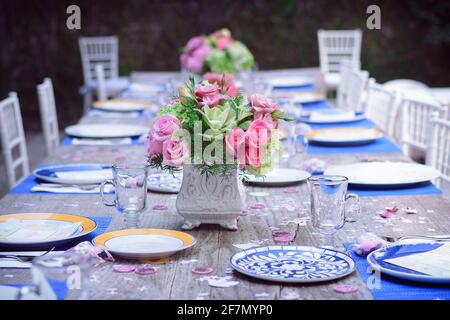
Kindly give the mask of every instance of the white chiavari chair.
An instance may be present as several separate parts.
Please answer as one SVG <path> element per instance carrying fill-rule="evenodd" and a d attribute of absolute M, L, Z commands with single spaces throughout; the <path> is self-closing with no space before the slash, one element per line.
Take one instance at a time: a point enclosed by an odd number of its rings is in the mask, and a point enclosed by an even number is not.
<path fill-rule="evenodd" d="M 0 102 L 0 131 L 2 146 L 2 150 L 5 162 L 9 187 L 12 188 L 26 178 L 29 174 L 29 166 L 27 149 L 23 127 L 22 118 L 19 103 L 16 92 L 11 92 L 8 97 Z"/>
<path fill-rule="evenodd" d="M 439 118 L 439 114 L 433 114 L 429 124 L 430 128 L 428 138 L 428 142 L 426 156 L 426 164 L 433 167 L 441 172 L 441 177 L 435 182 L 439 188 L 444 180 L 450 187 L 450 121 L 445 119 Z"/>
<path fill-rule="evenodd" d="M 427 148 L 427 136 L 429 133 L 429 123 L 432 115 L 436 114 L 440 117 L 445 117 L 445 108 L 436 103 L 434 104 L 407 98 L 403 98 L 400 104 L 401 120 L 401 143 L 403 152 L 412 158 L 414 150 L 425 153 Z"/>
<path fill-rule="evenodd" d="M 40 110 L 41 119 L 46 147 L 47 156 L 48 155 L 52 154 L 59 145 L 60 141 L 58 121 L 53 87 L 52 82 L 50 78 L 45 78 L 42 84 L 37 85 L 37 91 Z"/>
<path fill-rule="evenodd" d="M 364 103 L 365 93 L 367 86 L 369 75 L 367 71 L 361 70 L 354 70 L 349 73 L 347 81 L 348 81 L 346 93 L 345 98 L 345 105 L 341 108 L 348 110 L 356 112 L 364 112 Z"/>
<path fill-rule="evenodd" d="M 386 89 L 381 85 L 377 83 L 374 79 L 369 79 L 366 102 L 365 103 L 365 113 L 366 117 L 374 122 L 383 132 L 391 137 L 394 137 L 395 127 L 398 117 L 398 107 L 396 94 Z"/>
<path fill-rule="evenodd" d="M 340 62 L 343 60 L 350 60 L 353 65 L 355 66 L 359 65 L 362 39 L 362 32 L 358 29 L 353 30 L 319 30 L 318 35 L 320 62 L 321 71 L 324 73 L 326 85 L 328 89 L 336 89 L 340 81 L 339 73 L 340 69 Z"/>
<path fill-rule="evenodd" d="M 360 65 L 359 60 L 356 65 L 350 60 L 342 60 L 340 64 L 340 81 L 337 88 L 336 105 L 339 108 L 345 108 L 347 95 L 348 85 L 348 80 L 349 76 L 352 71 L 360 70 Z"/>
<path fill-rule="evenodd" d="M 103 101 L 108 99 L 108 96 L 106 91 L 105 82 L 105 78 L 104 69 L 102 64 L 97 64 L 95 68 L 96 72 L 97 88 L 97 99 Z"/>
<path fill-rule="evenodd" d="M 79 44 L 82 63 L 84 82 L 84 86 L 79 90 L 84 96 L 84 107 L 86 112 L 92 101 L 92 91 L 95 91 L 96 85 L 96 74 L 95 65 L 100 64 L 104 67 L 105 81 L 105 87 L 108 95 L 114 95 L 129 86 L 129 81 L 128 77 L 119 77 L 118 72 L 118 38 L 115 36 L 110 36 L 106 37 L 79 37 Z"/>

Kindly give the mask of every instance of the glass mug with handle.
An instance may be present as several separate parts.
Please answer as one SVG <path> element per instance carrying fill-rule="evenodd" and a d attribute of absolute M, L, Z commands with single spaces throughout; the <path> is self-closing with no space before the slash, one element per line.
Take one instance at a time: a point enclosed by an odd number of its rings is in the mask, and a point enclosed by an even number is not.
<path fill-rule="evenodd" d="M 147 183 L 149 164 L 137 164 L 135 165 L 115 165 L 112 167 L 114 180 L 108 180 L 103 182 L 100 189 L 103 204 L 107 206 L 114 206 L 119 212 L 124 214 L 124 220 L 126 228 L 138 228 L 140 224 L 140 213 L 146 208 L 147 188 Z M 108 200 L 105 195 L 105 187 L 109 184 L 114 187 L 114 200 Z"/>
<path fill-rule="evenodd" d="M 334 236 L 336 232 L 344 226 L 345 222 L 353 222 L 358 219 L 361 209 L 358 195 L 351 193 L 347 193 L 348 183 L 348 179 L 343 176 L 320 175 L 308 178 L 308 184 L 310 189 L 311 205 L 311 217 L 313 227 L 318 230 L 322 238 L 324 247 L 334 248 Z M 349 210 L 346 210 L 347 205 Z"/>

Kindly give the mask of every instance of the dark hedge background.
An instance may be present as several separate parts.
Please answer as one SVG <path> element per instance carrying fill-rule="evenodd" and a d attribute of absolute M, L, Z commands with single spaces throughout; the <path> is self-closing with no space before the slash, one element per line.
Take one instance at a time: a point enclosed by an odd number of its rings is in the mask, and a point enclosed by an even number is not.
<path fill-rule="evenodd" d="M 254 54 L 261 69 L 317 66 L 319 62 L 316 33 L 319 28 L 341 29 L 346 28 L 361 28 L 363 32 L 362 65 L 374 77 L 381 82 L 394 78 L 411 78 L 420 80 L 432 86 L 450 86 L 450 1 L 444 0 L 397 1 L 335 0 L 247 0 L 170 0 L 166 1 L 124 0 L 98 1 L 32 0 L 0 0 L 0 98 L 5 97 L 8 91 L 14 90 L 18 92 L 25 121 L 25 128 L 29 131 L 40 130 L 40 125 L 35 86 L 46 76 L 50 76 L 54 82 L 61 129 L 81 116 L 81 98 L 77 92 L 82 82 L 82 73 L 77 38 L 81 35 L 118 35 L 120 43 L 120 74 L 126 75 L 133 70 L 179 70 L 178 50 L 192 36 L 213 31 L 222 27 L 228 27 L 236 38 L 245 42 Z M 367 30 L 366 25 L 366 7 L 371 4 L 377 4 L 382 8 L 382 30 Z M 67 30 L 66 25 L 66 7 L 71 4 L 78 4 L 82 10 L 81 30 Z"/>

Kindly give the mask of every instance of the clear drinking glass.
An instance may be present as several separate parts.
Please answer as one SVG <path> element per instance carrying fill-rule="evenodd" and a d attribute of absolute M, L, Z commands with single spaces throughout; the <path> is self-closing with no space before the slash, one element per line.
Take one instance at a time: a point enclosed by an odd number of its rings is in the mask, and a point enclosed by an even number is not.
<path fill-rule="evenodd" d="M 84 300 L 88 299 L 89 293 L 89 276 L 92 269 L 98 260 L 92 256 L 85 254 L 74 252 L 65 252 L 61 253 L 49 253 L 40 257 L 33 259 L 31 269 L 33 285 L 22 287 L 19 291 L 17 299 L 26 299 L 29 294 L 34 294 L 38 299 L 53 300 L 51 299 L 66 300 Z"/>
<path fill-rule="evenodd" d="M 115 206 L 118 211 L 124 215 L 124 223 L 127 228 L 138 228 L 140 223 L 140 213 L 144 210 L 146 206 L 147 190 L 148 164 L 142 165 L 113 165 L 113 173 L 114 179 L 105 181 L 102 184 L 100 190 L 103 204 L 107 206 Z M 113 201 L 106 199 L 104 191 L 105 187 L 108 183 L 114 186 L 115 197 Z"/>
<path fill-rule="evenodd" d="M 323 246 L 334 248 L 334 234 L 343 226 L 346 221 L 346 205 L 353 201 L 352 210 L 356 207 L 360 210 L 359 197 L 355 194 L 347 193 L 348 179 L 342 176 L 329 176 L 324 175 L 320 176 L 313 176 L 308 179 L 308 184 L 310 189 L 311 205 L 311 216 L 313 227 L 319 231 L 323 242 Z M 353 222 L 357 217 L 353 213 Z"/>

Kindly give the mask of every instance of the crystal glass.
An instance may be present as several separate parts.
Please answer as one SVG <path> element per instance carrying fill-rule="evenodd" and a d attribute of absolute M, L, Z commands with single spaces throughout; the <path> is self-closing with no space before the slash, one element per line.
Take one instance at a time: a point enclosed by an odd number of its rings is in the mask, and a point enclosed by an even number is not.
<path fill-rule="evenodd" d="M 354 207 L 360 208 L 359 197 L 355 194 L 347 193 L 348 179 L 342 176 L 329 176 L 323 175 L 321 176 L 313 176 L 308 179 L 308 184 L 310 189 L 311 207 L 311 214 L 312 224 L 319 232 L 323 242 L 323 246 L 334 248 L 334 234 L 343 226 L 346 221 L 346 204 L 352 202 Z M 353 222 L 357 218 L 353 213 Z"/>
<path fill-rule="evenodd" d="M 77 252 L 71 252 L 67 251 L 62 253 L 49 253 L 37 258 L 33 259 L 31 269 L 33 285 L 22 287 L 19 291 L 17 299 L 25 299 L 31 293 L 39 299 L 43 299 L 48 300 L 52 299 L 65 300 L 87 300 L 89 296 L 89 276 L 92 269 L 97 261 L 97 259 L 90 255 Z"/>
<path fill-rule="evenodd" d="M 104 206 L 115 206 L 118 211 L 124 215 L 124 223 L 126 228 L 138 228 L 140 223 L 140 213 L 144 210 L 146 206 L 147 190 L 148 164 L 134 165 L 113 165 L 113 171 L 114 179 L 103 182 L 101 186 L 101 195 Z M 113 185 L 115 195 L 114 200 L 108 200 L 105 195 L 104 190 L 107 184 Z"/>
<path fill-rule="evenodd" d="M 282 167 L 291 167 L 291 160 L 296 156 L 297 152 L 297 145 L 298 143 L 297 138 L 296 125 L 296 121 L 286 122 L 280 122 L 280 129 L 286 131 L 287 135 L 286 139 L 283 142 L 283 151 L 281 156 L 282 160 Z M 282 110 L 283 110 L 286 116 L 296 119 L 296 110 L 297 106 L 293 103 L 292 99 L 284 98 L 276 100 L 277 102 Z"/>

